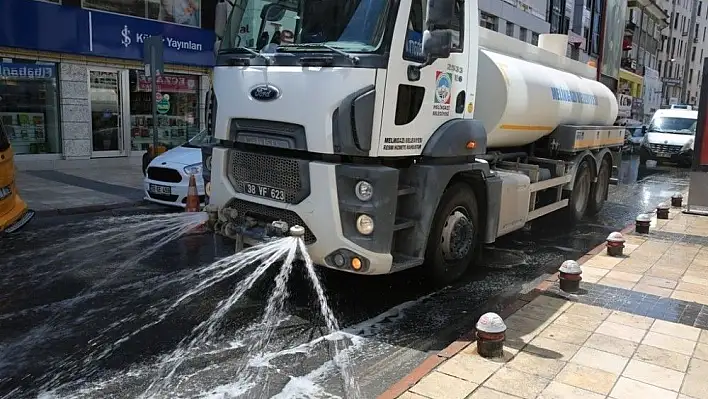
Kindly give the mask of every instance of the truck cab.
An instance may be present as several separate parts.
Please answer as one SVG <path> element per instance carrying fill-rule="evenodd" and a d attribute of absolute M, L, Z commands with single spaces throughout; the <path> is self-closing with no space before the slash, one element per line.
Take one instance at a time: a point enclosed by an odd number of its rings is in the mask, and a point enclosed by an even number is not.
<path fill-rule="evenodd" d="M 695 137 L 698 115 L 698 111 L 687 105 L 673 105 L 670 109 L 658 109 L 652 117 L 651 121 L 646 129 L 646 133 L 641 145 L 640 156 L 640 162 L 644 165 L 647 160 L 666 161 L 675 161 L 682 153 L 686 147 L 691 145 Z"/>
<path fill-rule="evenodd" d="M 479 27 L 477 0 L 310 0 L 292 1 L 242 0 L 234 5 L 224 31 L 213 74 L 213 88 L 206 105 L 206 121 L 217 142 L 202 151 L 210 227 L 241 245 L 260 242 L 287 232 L 283 226 L 301 225 L 309 254 L 316 265 L 358 274 L 387 274 L 422 265 L 432 281 L 443 284 L 457 279 L 478 257 L 481 247 L 543 215 L 562 211 L 571 222 L 599 211 L 604 203 L 615 156 L 624 143 L 624 128 L 612 126 L 619 110 L 615 94 L 595 79 L 596 69 L 566 57 L 567 35 L 541 35 L 538 47 Z"/>

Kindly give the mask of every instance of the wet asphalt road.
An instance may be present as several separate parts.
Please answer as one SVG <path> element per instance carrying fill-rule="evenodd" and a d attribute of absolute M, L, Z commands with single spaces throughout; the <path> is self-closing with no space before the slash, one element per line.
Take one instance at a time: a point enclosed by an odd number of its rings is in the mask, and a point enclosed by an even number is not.
<path fill-rule="evenodd" d="M 228 279 L 181 305 L 160 323 L 131 335 L 150 322 L 154 322 L 174 300 L 200 280 L 190 272 L 230 253 L 228 242 L 209 236 L 186 236 L 151 254 L 147 250 L 161 235 L 146 240 L 146 235 L 116 228 L 109 238 L 96 234 L 108 226 L 109 215 L 55 217 L 35 220 L 19 235 L 1 238 L 0 255 L 0 398 L 46 397 L 137 398 L 159 375 L 158 358 L 171 352 L 247 274 Z M 533 286 L 534 281 L 555 270 L 563 260 L 577 258 L 604 240 L 608 233 L 628 225 L 638 213 L 649 211 L 676 191 L 687 190 L 687 170 L 668 167 L 640 171 L 638 183 L 611 187 L 609 202 L 598 216 L 573 228 L 563 229 L 551 217 L 534 223 L 531 228 L 506 236 L 485 252 L 483 264 L 473 268 L 459 284 L 434 292 L 421 283 L 415 270 L 390 276 L 367 278 L 321 270 L 321 277 L 332 308 L 347 336 L 349 361 L 363 398 L 373 398 L 411 370 L 431 352 L 438 350 L 472 328 L 479 314 L 494 309 L 498 301 Z M 227 315 L 214 343 L 183 356 L 186 360 L 157 398 L 198 397 L 348 397 L 331 360 L 333 344 L 318 338 L 327 333 L 318 303 L 300 268 L 296 268 L 285 309 L 289 316 L 280 325 L 265 354 L 255 360 L 244 337 L 258 327 L 276 270 L 266 275 Z"/>

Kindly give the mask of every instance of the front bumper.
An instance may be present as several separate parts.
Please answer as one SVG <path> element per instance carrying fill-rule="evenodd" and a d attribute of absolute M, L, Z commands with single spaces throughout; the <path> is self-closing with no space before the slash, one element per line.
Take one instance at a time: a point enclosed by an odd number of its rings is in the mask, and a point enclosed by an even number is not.
<path fill-rule="evenodd" d="M 220 233 L 228 236 L 233 232 L 261 241 L 269 239 L 268 226 L 274 221 L 285 221 L 288 226 L 299 225 L 305 228 L 304 239 L 313 262 L 330 268 L 363 274 L 390 274 L 393 260 L 391 252 L 397 193 L 398 170 L 380 166 L 343 165 L 312 161 L 305 164 L 310 187 L 309 194 L 303 198 L 294 198 L 298 203 L 287 203 L 238 192 L 227 175 L 232 171 L 230 149 L 213 147 L 211 164 L 209 205 L 213 219 L 215 210 L 229 209 L 237 212 L 218 212 L 217 217 L 236 216 L 222 221 Z M 354 195 L 354 186 L 358 180 L 368 180 L 374 187 L 374 196 L 370 201 L 362 202 Z M 357 216 L 364 213 L 372 217 L 375 224 L 374 232 L 368 236 L 359 234 L 355 227 Z M 350 260 L 355 257 L 361 260 L 362 266 L 359 270 L 352 269 Z"/>

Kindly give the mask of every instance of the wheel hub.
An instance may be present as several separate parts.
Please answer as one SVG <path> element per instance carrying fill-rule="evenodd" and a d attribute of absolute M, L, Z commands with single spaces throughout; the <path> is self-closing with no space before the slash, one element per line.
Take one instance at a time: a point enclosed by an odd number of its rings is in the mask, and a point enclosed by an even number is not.
<path fill-rule="evenodd" d="M 442 232 L 441 239 L 441 247 L 444 259 L 450 261 L 460 260 L 465 257 L 469 252 L 473 244 L 474 231 L 474 227 L 471 221 L 461 211 L 454 211 L 447 219 Z"/>

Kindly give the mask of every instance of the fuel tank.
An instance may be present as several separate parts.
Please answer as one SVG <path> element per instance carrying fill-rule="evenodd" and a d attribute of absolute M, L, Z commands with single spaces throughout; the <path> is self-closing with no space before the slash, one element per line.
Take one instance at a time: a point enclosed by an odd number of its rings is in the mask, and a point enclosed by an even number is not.
<path fill-rule="evenodd" d="M 548 62 L 534 62 L 522 59 L 523 55 L 517 56 L 505 54 L 485 48 L 480 48 L 477 81 L 477 93 L 474 104 L 474 117 L 482 121 L 488 133 L 488 148 L 521 146 L 529 144 L 552 132 L 560 124 L 581 125 L 612 126 L 619 112 L 616 98 L 612 91 L 603 84 L 575 72 L 583 69 L 584 65 L 528 44 L 513 40 L 524 46 L 528 46 L 528 51 L 534 52 L 537 59 Z M 557 68 L 551 67 L 555 63 Z M 569 65 L 566 69 L 562 65 Z"/>

